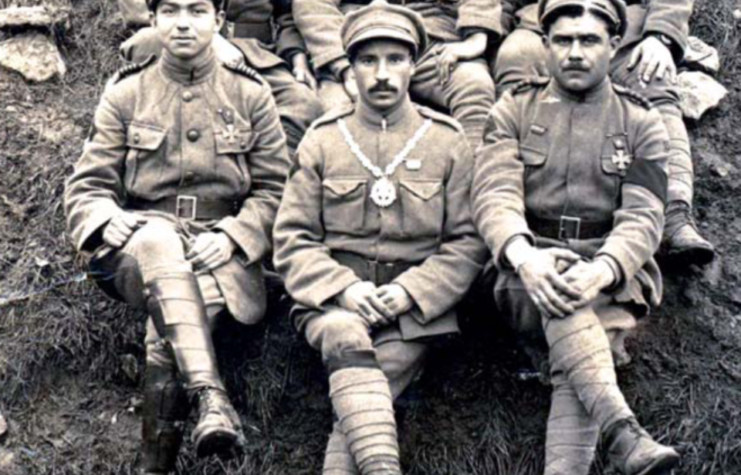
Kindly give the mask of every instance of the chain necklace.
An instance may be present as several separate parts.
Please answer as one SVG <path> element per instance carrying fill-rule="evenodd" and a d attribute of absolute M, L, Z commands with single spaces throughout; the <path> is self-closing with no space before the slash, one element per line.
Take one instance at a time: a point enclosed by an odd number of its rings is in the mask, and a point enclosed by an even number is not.
<path fill-rule="evenodd" d="M 353 154 L 357 157 L 360 162 L 376 179 L 371 191 L 370 197 L 375 204 L 382 208 L 386 208 L 395 202 L 397 198 L 397 192 L 392 181 L 389 178 L 395 171 L 400 164 L 406 160 L 407 156 L 414 148 L 432 126 L 432 120 L 428 119 L 419 128 L 405 146 L 384 169 L 383 169 L 372 163 L 370 159 L 364 154 L 348 129 L 344 119 L 339 119 L 338 124 L 339 128 L 346 142 Z"/>

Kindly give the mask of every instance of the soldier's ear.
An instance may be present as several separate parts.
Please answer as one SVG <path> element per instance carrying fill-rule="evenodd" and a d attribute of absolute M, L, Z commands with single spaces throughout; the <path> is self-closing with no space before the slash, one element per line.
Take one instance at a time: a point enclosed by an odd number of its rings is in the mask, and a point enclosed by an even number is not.
<path fill-rule="evenodd" d="M 618 48 L 622 40 L 621 36 L 616 35 L 611 37 L 610 38 L 610 44 L 612 48 L 610 55 L 611 60 L 612 58 L 613 60 L 618 50 Z"/>
<path fill-rule="evenodd" d="M 549 44 L 550 44 L 548 35 L 546 34 L 545 34 L 540 37 L 545 48 L 549 48 Z"/>
<path fill-rule="evenodd" d="M 218 10 L 216 14 L 216 23 L 215 32 L 219 32 L 223 26 L 226 20 L 226 14 L 224 10 Z"/>
<path fill-rule="evenodd" d="M 156 19 L 156 15 L 154 11 L 150 10 L 148 16 L 149 14 L 149 19 L 150 25 L 154 28 L 156 28 L 157 24 Z"/>

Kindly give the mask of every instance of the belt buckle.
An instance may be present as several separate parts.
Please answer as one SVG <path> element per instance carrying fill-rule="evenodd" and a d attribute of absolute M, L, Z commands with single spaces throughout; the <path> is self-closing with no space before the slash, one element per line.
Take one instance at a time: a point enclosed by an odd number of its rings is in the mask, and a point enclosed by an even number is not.
<path fill-rule="evenodd" d="M 561 216 L 559 224 L 559 240 L 579 239 L 581 222 L 581 218 L 577 217 L 565 216 Z"/>
<path fill-rule="evenodd" d="M 195 220 L 197 215 L 197 197 L 188 195 L 178 195 L 176 202 L 176 208 L 175 213 L 176 217 L 181 218 Z"/>

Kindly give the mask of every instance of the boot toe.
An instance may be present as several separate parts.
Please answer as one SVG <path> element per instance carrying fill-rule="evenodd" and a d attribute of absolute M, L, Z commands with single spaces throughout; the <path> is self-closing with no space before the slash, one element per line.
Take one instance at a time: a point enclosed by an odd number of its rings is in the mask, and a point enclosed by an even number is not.
<path fill-rule="evenodd" d="M 667 254 L 673 261 L 688 264 L 705 265 L 711 262 L 715 255 L 715 250 L 713 245 L 702 237 L 692 226 L 686 225 L 676 232 L 666 243 Z"/>
<path fill-rule="evenodd" d="M 201 458 L 206 458 L 215 455 L 221 458 L 229 458 L 233 457 L 237 454 L 239 447 L 238 441 L 239 437 L 236 431 L 222 426 L 217 427 L 212 427 L 202 430 L 194 440 L 197 456 Z"/>
<path fill-rule="evenodd" d="M 635 465 L 637 466 L 636 470 L 628 473 L 631 475 L 670 475 L 672 471 L 678 464 L 680 459 L 679 455 L 673 448 L 657 444 L 653 451 L 640 459 Z"/>

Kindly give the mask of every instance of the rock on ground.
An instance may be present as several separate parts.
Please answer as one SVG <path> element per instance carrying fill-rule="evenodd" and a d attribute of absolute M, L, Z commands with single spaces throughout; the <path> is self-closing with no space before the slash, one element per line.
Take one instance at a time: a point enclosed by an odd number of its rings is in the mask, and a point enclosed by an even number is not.
<path fill-rule="evenodd" d="M 717 106 L 724 97 L 728 94 L 728 90 L 717 81 L 705 73 L 699 72 L 683 72 L 678 75 L 678 82 L 680 89 L 680 106 L 685 117 L 697 120 L 708 110 Z"/>
<path fill-rule="evenodd" d="M 691 69 L 699 69 L 711 73 L 717 73 L 720 69 L 720 57 L 717 49 L 709 45 L 697 37 L 692 36 L 688 38 L 688 47 L 685 56 L 684 61 Z"/>
<path fill-rule="evenodd" d="M 43 34 L 35 32 L 31 32 L 12 37 L 0 43 L 0 66 L 19 72 L 28 80 L 36 82 L 46 81 L 56 76 L 63 77 L 66 72 L 66 67 L 60 53 L 52 40 Z"/>
<path fill-rule="evenodd" d="M 22 27 L 26 26 L 35 27 L 50 27 L 56 24 L 63 24 L 69 17 L 70 12 L 68 8 L 43 6 L 23 7 L 14 6 L 0 10 L 0 28 L 17 27 Z"/>

